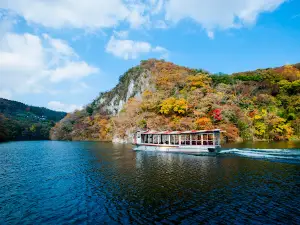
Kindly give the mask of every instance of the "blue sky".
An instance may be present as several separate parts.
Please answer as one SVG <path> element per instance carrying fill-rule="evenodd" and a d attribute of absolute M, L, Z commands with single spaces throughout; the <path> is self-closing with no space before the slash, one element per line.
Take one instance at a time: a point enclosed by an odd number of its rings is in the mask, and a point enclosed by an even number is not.
<path fill-rule="evenodd" d="M 57 110 L 71 111 L 89 103 L 101 92 L 113 88 L 122 74 L 131 67 L 139 64 L 140 60 L 151 58 L 163 58 L 174 63 L 194 68 L 202 68 L 212 72 L 220 72 L 229 73 L 283 65 L 300 62 L 300 0 L 155 0 L 79 0 L 75 1 L 61 0 L 46 1 L 42 0 L 0 0 L 0 96 L 29 104 L 47 107 Z"/>

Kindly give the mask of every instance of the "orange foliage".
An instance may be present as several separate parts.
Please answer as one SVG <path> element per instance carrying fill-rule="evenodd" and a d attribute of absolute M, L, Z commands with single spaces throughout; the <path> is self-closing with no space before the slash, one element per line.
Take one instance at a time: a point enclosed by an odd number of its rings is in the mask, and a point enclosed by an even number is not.
<path fill-rule="evenodd" d="M 277 70 L 278 72 L 282 74 L 284 78 L 290 81 L 295 81 L 300 79 L 300 70 L 295 67 L 290 65 L 287 65 L 278 69 Z"/>
<path fill-rule="evenodd" d="M 228 141 L 233 142 L 238 140 L 239 136 L 239 130 L 235 125 L 231 124 L 222 124 L 221 123 L 220 128 L 223 132 L 224 131 L 226 132 L 222 133 L 223 137 L 224 135 Z"/>
<path fill-rule="evenodd" d="M 107 140 L 109 135 L 110 130 L 111 130 L 110 128 L 110 124 L 109 120 L 108 120 L 104 118 L 103 118 L 99 120 L 98 124 L 100 128 L 99 131 L 99 136 L 101 140 Z"/>
<path fill-rule="evenodd" d="M 192 71 L 189 69 L 184 67 L 178 66 L 172 63 L 158 61 L 152 69 L 152 71 L 154 74 L 154 82 L 159 89 L 168 90 L 172 90 L 175 86 L 179 86 L 184 85 L 185 81 L 185 77 Z"/>
<path fill-rule="evenodd" d="M 213 125 L 211 119 L 207 117 L 201 117 L 203 118 L 198 118 L 195 122 L 196 128 L 199 129 L 213 129 Z"/>

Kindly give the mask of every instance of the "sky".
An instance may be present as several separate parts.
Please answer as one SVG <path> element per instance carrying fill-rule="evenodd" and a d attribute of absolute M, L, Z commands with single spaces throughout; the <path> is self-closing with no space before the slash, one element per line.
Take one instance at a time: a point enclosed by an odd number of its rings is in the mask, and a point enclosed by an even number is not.
<path fill-rule="evenodd" d="M 82 108 L 98 96 L 100 92 L 109 90 L 117 84 L 119 77 L 131 67 L 139 64 L 141 60 L 152 58 L 164 59 L 188 67 L 208 70 L 213 73 L 221 72 L 230 73 L 278 66 L 300 62 L 300 0 L 135 0 L 8 0 L 0 0 L 0 97 L 23 102 L 30 105 L 47 107 L 56 110 L 69 112 Z"/>

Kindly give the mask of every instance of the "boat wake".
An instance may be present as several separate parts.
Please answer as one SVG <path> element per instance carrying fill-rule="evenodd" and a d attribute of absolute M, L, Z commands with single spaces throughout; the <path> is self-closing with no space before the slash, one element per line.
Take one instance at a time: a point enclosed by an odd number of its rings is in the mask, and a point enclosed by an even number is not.
<path fill-rule="evenodd" d="M 272 160 L 281 161 L 286 161 L 295 163 L 300 164 L 300 149 L 252 149 L 248 148 L 240 149 L 234 148 L 232 149 L 224 149 L 220 150 L 219 154 L 232 155 L 237 155 L 245 157 L 255 158 Z"/>

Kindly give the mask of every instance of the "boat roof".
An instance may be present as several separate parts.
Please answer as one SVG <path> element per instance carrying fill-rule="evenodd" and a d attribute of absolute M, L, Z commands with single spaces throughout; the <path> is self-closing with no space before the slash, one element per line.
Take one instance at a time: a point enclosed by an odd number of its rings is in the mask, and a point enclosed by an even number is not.
<path fill-rule="evenodd" d="M 218 129 L 215 129 L 211 130 L 199 130 L 183 131 L 159 131 L 151 130 L 145 131 L 141 131 L 141 134 L 186 134 L 203 133 L 208 133 L 219 132 L 222 130 Z"/>

